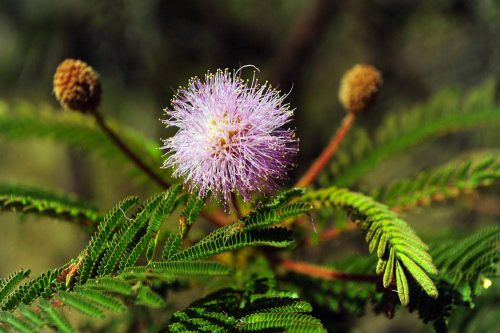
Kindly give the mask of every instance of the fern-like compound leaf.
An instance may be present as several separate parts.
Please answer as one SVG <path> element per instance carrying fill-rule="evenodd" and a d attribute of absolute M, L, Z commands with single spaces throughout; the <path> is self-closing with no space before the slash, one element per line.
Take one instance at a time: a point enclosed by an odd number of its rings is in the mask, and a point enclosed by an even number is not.
<path fill-rule="evenodd" d="M 65 304 L 77 310 L 83 314 L 91 317 L 98 318 L 104 318 L 104 315 L 101 309 L 92 303 L 77 295 L 77 294 L 65 292 L 61 292 L 56 295 L 56 299 L 60 300 Z"/>
<path fill-rule="evenodd" d="M 379 259 L 376 270 L 383 278 L 383 285 L 387 288 L 395 280 L 402 304 L 407 305 L 409 294 L 405 289 L 406 285 L 400 275 L 398 284 L 398 274 L 403 274 L 407 271 L 425 291 L 428 295 L 434 298 L 438 297 L 438 291 L 430 276 L 437 275 L 437 271 L 428 252 L 428 247 L 416 234 L 404 220 L 386 206 L 365 195 L 347 190 L 333 187 L 305 194 L 304 199 L 311 201 L 317 207 L 332 206 L 344 209 L 350 214 L 352 219 L 357 223 L 365 234 L 369 247 L 370 252 L 376 252 Z M 402 267 L 398 269 L 398 262 Z"/>
<path fill-rule="evenodd" d="M 439 291 L 438 299 L 433 299 L 415 289 L 411 289 L 411 301 L 409 307 L 411 311 L 418 311 L 420 317 L 426 322 L 432 322 L 438 331 L 445 331 L 448 318 L 456 307 L 461 306 L 473 307 L 475 298 L 485 291 L 487 286 L 483 286 L 481 280 L 498 277 L 498 264 L 500 260 L 500 226 L 491 226 L 478 231 L 459 241 L 449 242 L 432 251 L 436 264 L 440 271 L 440 276 L 434 279 Z"/>
<path fill-rule="evenodd" d="M 3 308 L 5 305 L 7 296 L 12 292 L 21 281 L 29 276 L 31 270 L 20 270 L 13 273 L 4 279 L 0 279 L 0 308 Z"/>
<path fill-rule="evenodd" d="M 492 226 L 476 232 L 458 243 L 448 244 L 435 255 L 435 263 L 439 265 L 441 276 L 443 276 L 451 283 L 455 285 L 462 283 L 470 283 L 471 288 L 475 287 L 481 274 L 493 275 L 497 268 L 495 265 L 500 259 L 500 252 L 498 251 L 500 244 L 500 226 Z"/>
<path fill-rule="evenodd" d="M 34 327 L 30 325 L 26 322 L 18 318 L 11 313 L 9 312 L 0 312 L 0 323 L 2 322 L 12 327 L 18 331 L 24 333 L 36 333 L 35 327 Z"/>
<path fill-rule="evenodd" d="M 178 234 L 175 234 L 169 233 L 166 239 L 162 255 L 163 260 L 170 260 L 174 255 L 176 253 L 180 250 L 182 240 L 182 236 Z"/>
<path fill-rule="evenodd" d="M 204 198 L 201 198 L 196 195 L 191 195 L 188 200 L 186 204 L 185 208 L 182 213 L 180 219 L 179 227 L 179 231 L 181 238 L 185 238 L 192 225 L 194 224 L 195 220 L 199 215 L 203 207 L 204 203 Z"/>
<path fill-rule="evenodd" d="M 410 293 L 408 283 L 403 267 L 399 262 L 396 262 L 396 283 L 398 294 L 399 299 L 401 303 L 405 306 L 409 305 L 409 301 Z"/>
<path fill-rule="evenodd" d="M 77 258 L 59 268 L 45 272 L 16 288 L 16 284 L 29 272 L 19 272 L 0 282 L 0 290 L 4 295 L 1 300 L 2 309 L 13 311 L 4 316 L 7 326 L 39 329 L 46 325 L 55 330 L 65 332 L 74 331 L 57 307 L 63 306 L 94 318 L 103 318 L 106 310 L 121 312 L 126 308 L 120 298 L 125 298 L 128 302 L 155 308 L 165 307 L 165 300 L 151 288 L 152 283 L 168 284 L 178 279 L 199 276 L 216 276 L 227 275 L 233 272 L 230 268 L 215 262 L 203 262 L 198 260 L 224 252 L 256 245 L 283 247 L 291 243 L 291 233 L 288 229 L 271 226 L 283 220 L 302 214 L 310 209 L 310 204 L 287 202 L 303 192 L 296 190 L 280 195 L 270 204 L 260 207 L 257 214 L 251 214 L 234 224 L 217 229 L 192 246 L 181 249 L 183 235 L 182 228 L 176 235 L 168 234 L 162 261 L 153 261 L 154 251 L 156 247 L 161 226 L 179 203 L 187 202 L 181 214 L 188 229 L 194 222 L 204 204 L 203 200 L 195 196 L 179 196 L 180 186 L 175 186 L 166 192 L 155 195 L 147 201 L 133 214 L 128 213 L 137 204 L 137 198 L 126 198 L 102 218 L 88 245 Z M 267 298 L 266 306 L 262 300 L 265 295 L 248 295 L 252 304 L 246 316 L 265 307 L 272 316 L 305 313 L 311 310 L 307 303 L 282 298 L 277 301 L 278 293 L 272 298 Z M 194 318 L 192 322 L 206 325 L 215 329 L 215 325 L 203 318 Z M 146 266 L 134 266 L 143 253 L 149 261 Z M 40 317 L 34 310 L 37 306 L 41 312 Z M 254 320 L 249 320 L 249 325 L 255 325 Z M 31 309 L 25 305 L 34 303 Z M 234 320 L 232 327 L 239 324 Z"/>
<path fill-rule="evenodd" d="M 272 208 L 265 207 L 265 209 L 259 209 L 251 213 L 247 216 L 242 219 L 246 230 L 257 229 L 278 223 L 278 222 L 283 221 L 289 218 L 298 216 L 309 212 L 313 207 L 308 203 L 299 202 L 284 205 L 278 208 L 270 209 Z"/>
<path fill-rule="evenodd" d="M 158 207 L 161 201 L 161 195 L 156 195 L 149 200 L 135 219 L 127 221 L 129 222 L 115 234 L 109 243 L 98 268 L 98 274 L 102 276 L 112 273 L 115 269 L 122 255 L 139 231 L 145 225 L 152 214 Z"/>
<path fill-rule="evenodd" d="M 282 192 L 281 192 L 272 198 L 265 206 L 270 209 L 276 208 L 280 207 L 294 199 L 300 197 L 307 191 L 303 188 L 291 188 L 293 189 L 286 190 Z"/>
<path fill-rule="evenodd" d="M 115 298 L 110 296 L 108 292 L 104 291 L 95 290 L 85 287 L 77 286 L 74 290 L 76 294 L 84 299 L 88 300 L 90 302 L 97 304 L 103 308 L 117 312 L 123 312 L 125 309 L 125 305 L 119 300 Z"/>
<path fill-rule="evenodd" d="M 136 304 L 140 305 L 144 305 L 153 308 L 160 308 L 165 306 L 165 302 L 162 297 L 153 291 L 148 287 L 142 286 L 140 286 L 137 293 Z"/>
<path fill-rule="evenodd" d="M 177 276 L 184 276 L 186 277 L 198 275 L 203 275 L 207 276 L 212 275 L 227 275 L 231 273 L 231 269 L 221 264 L 214 262 L 188 261 L 168 261 L 164 262 L 153 262 L 146 267 L 142 268 L 132 267 L 127 271 L 135 271 L 139 270 L 148 271 L 152 273 L 168 273 Z"/>
<path fill-rule="evenodd" d="M 33 326 L 37 329 L 43 327 L 45 323 L 41 316 L 30 307 L 22 303 L 19 307 L 19 311 L 22 316 Z"/>
<path fill-rule="evenodd" d="M 57 331 L 64 333 L 71 333 L 76 332 L 65 317 L 59 312 L 55 310 L 49 302 L 42 298 L 39 303 L 41 310 L 49 325 Z"/>
<path fill-rule="evenodd" d="M 71 195 L 63 195 L 32 187 L 2 184 L 0 187 L 0 211 L 9 211 L 28 214 L 35 214 L 39 216 L 43 216 L 77 222 L 83 225 L 94 225 L 100 219 L 100 215 L 96 209 L 91 205 L 75 198 Z"/>
<path fill-rule="evenodd" d="M 245 230 L 230 232 L 224 235 L 219 236 L 206 241 L 202 241 L 192 246 L 173 255 L 170 260 L 197 260 L 213 256 L 221 253 L 235 250 L 251 246 L 260 246 L 262 245 L 276 247 L 288 247 L 291 243 L 291 231 L 287 229 L 278 227 L 271 228 L 245 231 Z"/>
<path fill-rule="evenodd" d="M 155 235 L 158 231 L 162 224 L 175 207 L 175 201 L 181 189 L 181 185 L 173 185 L 168 191 L 164 193 L 162 198 L 159 207 L 155 213 L 151 218 L 148 225 L 147 233 L 150 237 Z"/>
<path fill-rule="evenodd" d="M 120 262 L 118 271 L 121 272 L 128 267 L 130 267 L 134 265 L 137 261 L 141 254 L 145 251 L 149 244 L 151 239 L 145 235 L 141 237 L 141 238 L 137 243 L 132 249 L 133 250 L 124 252 L 123 256 Z"/>
<path fill-rule="evenodd" d="M 220 332 L 249 332 L 253 331 L 260 332 L 326 332 L 321 322 L 310 314 L 312 308 L 308 303 L 297 299 L 294 293 L 276 290 L 274 287 L 275 283 L 266 279 L 256 279 L 243 289 L 223 289 L 209 295 L 195 302 L 183 311 L 176 312 L 173 316 L 168 327 L 169 332 L 184 332 L 188 331 L 199 332 L 205 331 Z"/>
<path fill-rule="evenodd" d="M 285 332 L 296 333 L 315 333 L 326 332 L 320 321 L 308 314 L 290 313 L 284 312 L 286 313 L 256 313 L 248 315 L 240 319 L 239 328 L 244 331 L 269 331 L 275 329 L 281 330 Z"/>
<path fill-rule="evenodd" d="M 433 202 L 438 202 L 454 198 L 463 193 L 469 193 L 481 187 L 489 186 L 500 183 L 500 160 L 494 156 L 488 156 L 484 157 L 472 157 L 459 163 L 453 163 L 427 172 L 423 172 L 416 176 L 395 183 L 387 187 L 379 189 L 375 191 L 374 197 L 388 205 L 395 211 L 402 211 L 409 210 L 416 207 L 428 205 Z"/>
<path fill-rule="evenodd" d="M 115 230 L 117 230 L 121 223 L 130 219 L 127 215 L 128 210 L 138 203 L 138 197 L 130 197 L 125 199 L 108 212 L 99 225 L 97 233 L 92 238 L 86 248 L 82 251 L 82 255 L 84 255 L 82 266 L 79 271 L 79 279 L 80 283 L 83 283 L 93 275 L 97 269 L 99 262 L 99 260 L 103 255 L 108 245 L 108 241 Z"/>
<path fill-rule="evenodd" d="M 155 208 L 147 208 L 151 213 L 148 217 L 149 212 L 141 212 L 137 219 L 138 220 L 130 225 L 134 230 L 129 229 L 127 232 L 134 237 L 145 224 L 139 221 L 150 219 L 145 233 L 135 245 L 131 245 L 132 238 L 127 244 L 127 239 L 122 237 L 118 246 L 118 249 L 125 248 L 120 260 L 119 268 L 119 272 L 126 268 L 134 265 L 141 254 L 147 249 L 146 255 L 148 260 L 152 260 L 157 243 L 157 234 L 162 224 L 167 218 L 174 208 L 175 200 L 180 190 L 180 186 L 176 185 L 171 188 L 165 193 L 157 197 L 158 201 Z M 132 246 L 132 250 L 128 249 Z M 119 251 L 115 252 L 119 254 Z"/>
<path fill-rule="evenodd" d="M 128 283 L 122 279 L 116 278 L 107 277 L 97 278 L 98 279 L 89 280 L 85 285 L 86 288 L 101 290 L 111 292 L 128 296 L 132 295 L 132 292 Z"/>

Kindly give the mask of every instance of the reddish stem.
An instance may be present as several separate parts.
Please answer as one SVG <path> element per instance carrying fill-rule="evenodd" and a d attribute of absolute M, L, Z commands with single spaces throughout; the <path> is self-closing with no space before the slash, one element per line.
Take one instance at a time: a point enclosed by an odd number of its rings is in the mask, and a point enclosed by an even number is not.
<path fill-rule="evenodd" d="M 220 210 L 217 210 L 208 212 L 202 210 L 201 214 L 202 216 L 213 224 L 220 226 L 225 226 L 229 224 L 230 224 L 230 220 L 229 220 L 227 215 L 225 214 Z"/>
<path fill-rule="evenodd" d="M 332 280 L 353 281 L 360 282 L 375 283 L 378 281 L 378 277 L 376 275 L 354 274 L 346 273 L 323 267 L 310 264 L 309 263 L 293 261 L 292 260 L 285 259 L 281 261 L 281 266 L 287 270 L 304 275 L 323 279 L 328 280 Z"/>
<path fill-rule="evenodd" d="M 344 233 L 352 231 L 357 229 L 357 225 L 353 223 L 349 223 L 345 228 L 332 227 L 321 231 L 318 236 L 318 241 L 323 242 L 334 238 Z M 310 238 L 307 238 L 306 242 L 306 246 L 310 246 L 311 242 Z"/>
<path fill-rule="evenodd" d="M 464 201 L 465 205 L 470 209 L 481 213 L 493 216 L 500 217 L 500 206 L 499 208 L 500 198 L 493 195 L 482 195 L 480 196 L 475 196 L 468 198 Z"/>
<path fill-rule="evenodd" d="M 327 146 L 320 155 L 313 163 L 299 181 L 294 185 L 297 187 L 306 187 L 311 184 L 339 148 L 341 143 L 352 126 L 355 120 L 355 114 L 349 111 L 343 119 L 341 124 L 339 128 L 335 134 L 331 139 Z"/>

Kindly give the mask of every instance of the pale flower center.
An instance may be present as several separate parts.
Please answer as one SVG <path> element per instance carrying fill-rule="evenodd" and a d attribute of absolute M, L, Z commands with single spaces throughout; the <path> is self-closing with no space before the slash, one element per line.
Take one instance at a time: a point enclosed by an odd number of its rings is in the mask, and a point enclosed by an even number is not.
<path fill-rule="evenodd" d="M 213 143 L 211 148 L 212 150 L 211 157 L 218 157 L 222 155 L 226 155 L 237 156 L 239 152 L 238 147 L 240 141 L 239 139 L 241 118 L 238 116 L 231 120 L 225 112 L 223 119 L 218 122 L 212 118 L 209 123 L 209 137 Z"/>

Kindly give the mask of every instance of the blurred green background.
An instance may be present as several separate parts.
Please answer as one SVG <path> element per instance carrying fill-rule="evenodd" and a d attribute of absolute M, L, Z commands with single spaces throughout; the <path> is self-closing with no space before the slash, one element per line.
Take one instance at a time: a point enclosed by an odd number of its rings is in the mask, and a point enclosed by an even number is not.
<path fill-rule="evenodd" d="M 341 74 L 356 63 L 371 63 L 383 72 L 384 87 L 376 106 L 361 118 L 358 125 L 374 129 L 387 111 L 399 109 L 430 96 L 443 87 L 451 86 L 466 88 L 500 75 L 500 2 L 496 0 L 376 0 L 372 1 L 284 0 L 156 1 L 66 0 L 0 0 L 0 99 L 10 104 L 22 101 L 58 106 L 52 94 L 52 75 L 59 62 L 68 57 L 79 58 L 90 64 L 100 73 L 104 91 L 101 112 L 143 132 L 156 141 L 171 134 L 158 120 L 177 87 L 186 83 L 189 77 L 220 68 L 235 69 L 249 63 L 260 69 L 259 78 L 291 93 L 288 100 L 295 109 L 295 122 L 301 142 L 299 166 L 292 176 L 292 181 L 307 167 L 307 163 L 319 153 L 345 114 L 337 100 L 337 91 Z M 0 139 L 0 182 L 34 184 L 75 193 L 107 208 L 128 194 L 146 195 L 152 191 L 145 185 L 135 185 L 128 182 L 124 173 L 84 154 L 46 142 L 11 143 Z M 35 273 L 63 263 L 79 252 L 87 239 L 87 233 L 67 223 L 29 218 L 17 224 L 15 215 L 3 213 L 0 217 L 0 277 L 20 267 L 31 267 Z M 441 162 L 476 145 L 460 136 L 450 136 L 432 145 L 417 148 L 417 156 L 401 156 L 391 165 L 383 165 L 378 174 L 386 180 Z M 402 328 L 411 331 L 403 315 L 389 325 L 395 331 Z M 441 221 L 453 213 L 437 209 L 429 220 Z M 372 331 L 366 323 L 360 331 Z M 426 159 L 417 158 L 425 149 Z M 469 211 L 469 222 L 476 219 Z"/>

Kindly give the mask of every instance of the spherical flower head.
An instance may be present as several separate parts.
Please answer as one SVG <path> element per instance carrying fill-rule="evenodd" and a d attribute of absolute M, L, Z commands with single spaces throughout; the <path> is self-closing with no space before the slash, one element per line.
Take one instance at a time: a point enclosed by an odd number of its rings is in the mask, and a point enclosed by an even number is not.
<path fill-rule="evenodd" d="M 80 60 L 70 59 L 65 59 L 57 68 L 53 80 L 53 92 L 63 108 L 83 112 L 95 112 L 100 102 L 101 94 L 101 86 L 98 74 L 93 70 L 91 66 Z"/>
<path fill-rule="evenodd" d="M 283 128 L 291 119 L 293 112 L 284 101 L 284 96 L 266 84 L 260 85 L 255 77 L 249 81 L 243 81 L 236 72 L 218 70 L 215 74 L 209 72 L 203 81 L 192 77 L 187 88 L 181 88 L 171 101 L 172 109 L 164 109 L 169 119 L 162 121 L 168 126 L 178 127 L 177 133 L 172 137 L 165 140 L 162 148 L 167 150 L 168 157 L 163 167 L 174 167 L 174 176 L 183 177 L 190 190 L 204 196 L 211 192 L 217 198 L 228 204 L 233 193 L 239 193 L 246 200 L 250 200 L 255 192 L 270 194 L 280 186 L 295 159 L 298 149 L 298 141 L 293 130 Z"/>
<path fill-rule="evenodd" d="M 358 64 L 344 74 L 341 80 L 341 83 L 339 91 L 339 99 L 346 111 L 357 113 L 366 109 L 371 105 L 380 89 L 382 84 L 382 77 L 380 72 L 372 66 L 364 64 Z"/>

